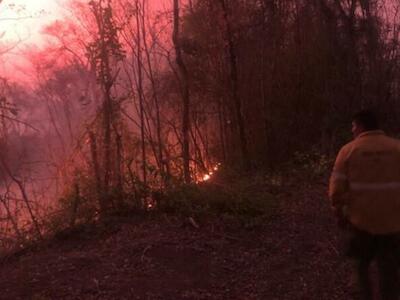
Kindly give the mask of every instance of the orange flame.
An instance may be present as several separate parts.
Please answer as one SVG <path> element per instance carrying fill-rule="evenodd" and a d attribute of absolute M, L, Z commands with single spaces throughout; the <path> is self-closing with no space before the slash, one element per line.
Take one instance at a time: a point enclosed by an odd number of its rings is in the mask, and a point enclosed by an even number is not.
<path fill-rule="evenodd" d="M 210 179 L 212 177 L 208 174 L 205 174 L 203 177 L 203 181 L 206 181 Z"/>
<path fill-rule="evenodd" d="M 205 174 L 200 177 L 196 182 L 198 183 L 210 180 L 213 175 L 219 170 L 219 166 L 221 166 L 221 163 L 219 163 L 215 165 L 212 169 L 212 170 Z"/>

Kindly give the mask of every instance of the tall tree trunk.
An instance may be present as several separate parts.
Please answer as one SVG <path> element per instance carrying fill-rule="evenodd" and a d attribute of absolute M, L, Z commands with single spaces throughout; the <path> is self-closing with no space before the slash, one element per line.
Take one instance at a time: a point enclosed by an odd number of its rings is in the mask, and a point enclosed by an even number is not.
<path fill-rule="evenodd" d="M 103 191 L 103 186 L 101 178 L 98 156 L 97 143 L 95 134 L 91 131 L 89 131 L 89 135 L 90 145 L 92 160 L 92 164 L 95 180 L 97 194 L 100 210 L 102 214 L 106 213 L 107 207 Z"/>
<path fill-rule="evenodd" d="M 142 161 L 142 175 L 143 183 L 146 187 L 147 181 L 147 170 L 145 138 L 144 105 L 143 81 L 142 58 L 142 51 L 141 26 L 145 25 L 140 23 L 140 19 L 141 5 L 139 4 L 139 0 L 136 0 L 136 15 L 137 37 L 136 41 L 137 47 L 137 51 L 136 60 L 137 58 L 138 86 L 139 105 L 140 113 L 140 125 L 141 139 Z"/>
<path fill-rule="evenodd" d="M 159 166 L 162 177 L 165 183 L 165 171 L 163 155 L 163 142 L 161 136 L 161 123 L 160 110 L 159 99 L 156 85 L 154 75 L 153 68 L 150 55 L 150 51 L 146 40 L 147 36 L 145 22 L 145 12 L 146 14 L 145 5 L 145 0 L 143 0 L 142 3 L 143 8 L 142 15 L 142 30 L 143 44 L 146 56 L 148 67 L 148 71 L 150 82 L 151 83 L 153 100 L 155 105 L 156 113 L 155 122 L 158 147 L 157 146 L 158 154 L 157 152 L 158 157 L 157 161 L 159 162 Z"/>
<path fill-rule="evenodd" d="M 103 105 L 103 132 L 104 130 L 103 143 L 104 151 L 103 155 L 104 177 L 104 184 L 103 184 L 105 196 L 108 194 L 109 188 L 110 179 L 111 157 L 111 115 L 112 105 L 111 101 L 110 92 L 107 88 L 104 95 L 105 99 Z"/>
<path fill-rule="evenodd" d="M 116 136 L 116 167 L 117 189 L 117 193 L 116 206 L 120 209 L 124 208 L 123 207 L 123 202 L 122 198 L 124 194 L 123 177 L 123 149 L 122 138 L 122 134 L 118 132 L 115 128 Z"/>
<path fill-rule="evenodd" d="M 92 53 L 93 62 L 96 69 L 98 82 L 102 89 L 103 94 L 102 111 L 102 139 L 102 170 L 104 174 L 102 186 L 102 195 L 99 200 L 102 203 L 107 205 L 102 206 L 102 213 L 106 213 L 105 209 L 108 204 L 103 202 L 109 202 L 109 192 L 111 181 L 112 169 L 112 160 L 115 156 L 112 152 L 112 126 L 115 122 L 115 118 L 118 116 L 115 104 L 113 99 L 111 90 L 119 72 L 113 72 L 113 63 L 121 60 L 125 57 L 118 39 L 118 30 L 114 23 L 112 8 L 112 0 L 99 0 L 89 2 L 96 20 L 97 30 L 97 36 L 89 49 Z"/>
<path fill-rule="evenodd" d="M 229 57 L 230 73 L 231 91 L 232 99 L 234 103 L 237 126 L 239 134 L 240 143 L 241 157 L 243 167 L 248 168 L 250 167 L 249 159 L 247 141 L 244 122 L 244 118 L 242 110 L 242 102 L 239 95 L 237 61 L 236 53 L 234 45 L 232 29 L 231 23 L 227 6 L 226 5 L 225 0 L 219 0 L 222 8 L 225 25 L 225 31 L 227 42 L 228 51 Z"/>
<path fill-rule="evenodd" d="M 96 18 L 99 37 L 99 52 L 100 56 L 99 61 L 100 61 L 99 70 L 99 81 L 102 88 L 103 94 L 102 112 L 103 116 L 103 163 L 104 175 L 102 187 L 103 189 L 101 197 L 107 197 L 109 188 L 111 163 L 111 133 L 112 111 L 112 98 L 111 93 L 112 83 L 112 79 L 108 47 L 106 39 L 106 32 L 105 15 L 103 9 L 103 1 L 100 0 L 97 5 L 93 5 L 94 13 Z M 99 199 L 100 202 L 104 201 Z M 107 5 L 110 5 L 109 1 Z M 105 211 L 101 212 L 105 214 Z"/>
<path fill-rule="evenodd" d="M 191 179 L 190 170 L 189 134 L 190 124 L 190 95 L 188 77 L 188 72 L 184 61 L 182 55 L 182 51 L 180 39 L 180 9 L 179 0 L 174 0 L 174 10 L 173 8 L 174 16 L 173 41 L 175 49 L 176 55 L 176 62 L 178 66 L 179 70 L 179 74 L 182 93 L 183 102 L 182 123 L 182 147 L 183 167 L 184 179 L 185 183 L 190 183 Z"/>
<path fill-rule="evenodd" d="M 74 187 L 74 194 L 71 210 L 71 214 L 70 223 L 69 225 L 71 228 L 75 226 L 76 221 L 77 217 L 78 208 L 81 201 L 80 190 L 78 178 L 75 178 L 73 185 Z"/>
<path fill-rule="evenodd" d="M 222 98 L 218 99 L 218 113 L 219 133 L 219 137 L 221 146 L 222 162 L 225 163 L 226 161 L 226 155 L 225 138 L 225 134 L 224 127 L 225 127 L 223 115 L 223 110 L 222 106 L 224 105 L 222 102 Z"/>

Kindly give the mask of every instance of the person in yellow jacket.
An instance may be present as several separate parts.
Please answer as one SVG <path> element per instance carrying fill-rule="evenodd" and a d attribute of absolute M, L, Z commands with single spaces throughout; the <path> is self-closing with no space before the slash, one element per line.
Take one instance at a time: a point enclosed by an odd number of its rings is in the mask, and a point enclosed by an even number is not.
<path fill-rule="evenodd" d="M 373 112 L 365 110 L 353 116 L 352 129 L 354 140 L 341 148 L 336 159 L 329 185 L 329 196 L 333 210 L 340 220 L 346 220 L 348 224 L 347 228 L 350 234 L 346 254 L 356 260 L 361 299 L 373 299 L 369 271 L 370 264 L 374 259 L 377 263 L 379 274 L 379 281 L 380 293 L 383 300 L 399 299 L 398 267 L 400 260 L 400 141 L 387 136 L 380 128 L 376 117 Z"/>

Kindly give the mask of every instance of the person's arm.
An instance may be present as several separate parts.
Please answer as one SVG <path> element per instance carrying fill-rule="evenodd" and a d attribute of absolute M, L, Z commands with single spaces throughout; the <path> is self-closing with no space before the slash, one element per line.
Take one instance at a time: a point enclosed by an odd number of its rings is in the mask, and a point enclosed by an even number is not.
<path fill-rule="evenodd" d="M 340 150 L 336 159 L 329 183 L 329 197 L 333 210 L 338 218 L 340 223 L 345 217 L 343 213 L 345 207 L 348 203 L 348 194 L 349 190 L 348 177 L 347 163 L 348 155 L 348 147 L 344 147 Z"/>

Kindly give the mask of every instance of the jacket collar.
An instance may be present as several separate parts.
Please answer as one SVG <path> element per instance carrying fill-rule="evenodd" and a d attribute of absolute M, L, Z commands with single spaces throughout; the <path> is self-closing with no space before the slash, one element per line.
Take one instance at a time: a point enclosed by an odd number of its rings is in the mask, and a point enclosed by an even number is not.
<path fill-rule="evenodd" d="M 359 138 L 372 135 L 385 135 L 385 132 L 382 130 L 373 130 L 369 131 L 366 131 L 360 134 L 359 134 L 357 138 Z"/>

